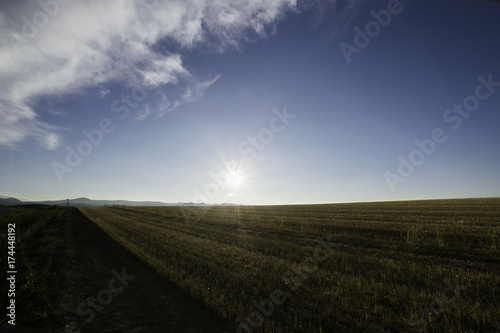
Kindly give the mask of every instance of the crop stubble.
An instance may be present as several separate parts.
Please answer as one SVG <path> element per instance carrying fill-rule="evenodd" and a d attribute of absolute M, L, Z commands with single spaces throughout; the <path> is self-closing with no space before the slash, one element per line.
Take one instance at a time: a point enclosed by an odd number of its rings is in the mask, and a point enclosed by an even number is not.
<path fill-rule="evenodd" d="M 360 332 L 417 331 L 424 326 L 430 331 L 462 331 L 475 332 L 500 330 L 500 261 L 500 198 L 486 198 L 317 205 L 265 206 L 151 207 L 119 207 L 79 208 L 91 220 L 129 250 L 214 312 L 236 324 L 237 317 L 250 321 L 249 314 L 257 310 L 252 301 L 263 302 L 277 288 L 286 298 L 253 330 L 266 332 L 323 331 Z M 326 259 L 307 272 L 300 264 L 307 258 L 312 257 L 319 240 L 327 241 L 337 245 L 328 252 L 321 250 Z M 429 304 L 440 297 L 447 285 L 465 286 L 453 301 L 442 305 L 438 313 L 429 313 Z M 286 274 L 297 277 L 298 285 L 293 286 L 283 278 Z"/>

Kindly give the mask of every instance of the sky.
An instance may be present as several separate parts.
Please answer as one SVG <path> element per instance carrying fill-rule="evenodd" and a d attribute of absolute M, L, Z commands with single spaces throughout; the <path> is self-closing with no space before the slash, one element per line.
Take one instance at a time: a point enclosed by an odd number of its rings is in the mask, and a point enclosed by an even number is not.
<path fill-rule="evenodd" d="M 493 1 L 465 0 L 374 1 L 352 0 L 221 0 L 111 1 L 44 0 L 40 1 L 1 1 L 0 11 L 0 195 L 30 200 L 51 200 L 80 197 L 145 201 L 262 204 L 322 203 L 500 196 L 500 43 L 500 3 Z"/>

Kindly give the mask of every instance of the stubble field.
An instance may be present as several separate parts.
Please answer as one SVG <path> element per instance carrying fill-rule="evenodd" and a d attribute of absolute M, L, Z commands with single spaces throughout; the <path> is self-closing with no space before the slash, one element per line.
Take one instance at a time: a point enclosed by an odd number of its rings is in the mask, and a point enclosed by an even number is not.
<path fill-rule="evenodd" d="M 86 216 L 118 242 L 169 280 L 215 313 L 233 324 L 238 332 L 415 332 L 500 332 L 500 202 L 500 198 L 481 199 L 467 199 L 289 206 L 133 207 L 118 206 L 80 209 Z"/>

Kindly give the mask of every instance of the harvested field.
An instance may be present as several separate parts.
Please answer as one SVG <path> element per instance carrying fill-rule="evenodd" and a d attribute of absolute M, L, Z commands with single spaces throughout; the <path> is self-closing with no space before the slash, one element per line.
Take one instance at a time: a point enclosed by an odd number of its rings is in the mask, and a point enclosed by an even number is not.
<path fill-rule="evenodd" d="M 217 314 L 235 324 L 239 331 L 288 332 L 367 332 L 429 331 L 434 332 L 482 332 L 499 330 L 500 306 L 500 198 L 314 205 L 278 206 L 180 207 L 125 207 L 79 208 L 85 215 L 114 239 L 173 283 Z"/>

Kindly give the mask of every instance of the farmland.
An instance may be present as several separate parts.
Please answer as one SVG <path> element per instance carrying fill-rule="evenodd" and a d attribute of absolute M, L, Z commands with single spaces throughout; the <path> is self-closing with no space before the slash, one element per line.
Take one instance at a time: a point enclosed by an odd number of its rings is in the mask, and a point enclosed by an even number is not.
<path fill-rule="evenodd" d="M 108 333 L 121 332 L 199 332 L 201 327 L 210 332 L 231 332 L 233 327 L 183 293 L 174 285 L 158 275 L 155 271 L 118 244 L 75 208 L 38 205 L 10 207 L 0 206 L 0 228 L 6 231 L 9 224 L 14 223 L 16 227 L 15 267 L 17 272 L 15 283 L 15 303 L 16 307 L 15 326 L 7 322 L 6 309 L 0 324 L 0 332 L 45 332 L 49 333 L 90 332 Z M 7 268 L 7 245 L 0 231 L 0 242 L 3 248 L 0 264 Z M 2 289 L 5 293 L 2 299 L 6 300 L 10 282 L 2 272 Z M 111 295 L 108 290 L 114 290 Z"/>
<path fill-rule="evenodd" d="M 79 208 L 81 212 L 116 241 L 171 282 L 242 332 L 424 332 L 500 332 L 500 198 L 486 198 L 314 205 L 272 206 L 143 207 L 112 206 Z"/>

